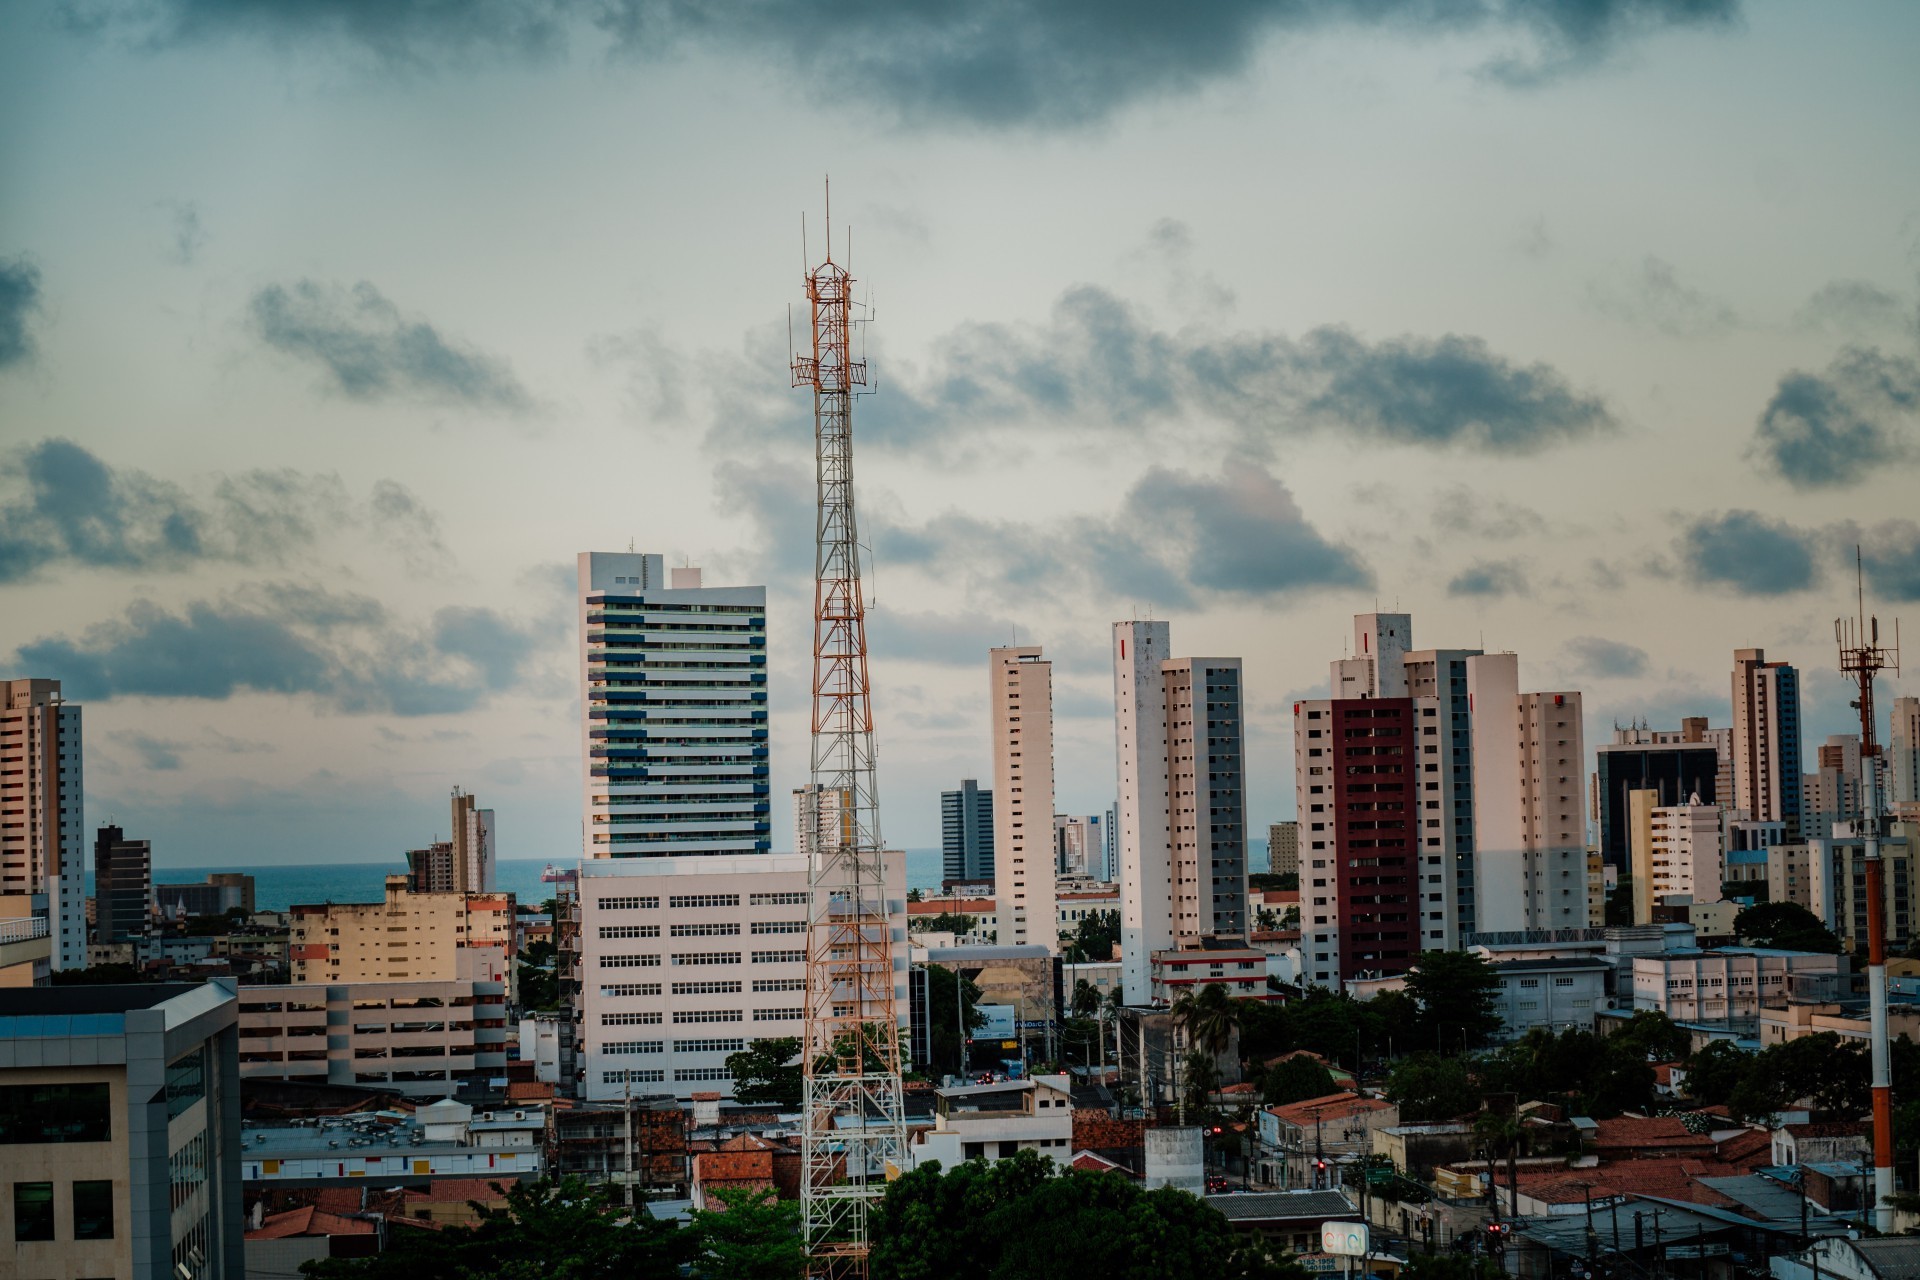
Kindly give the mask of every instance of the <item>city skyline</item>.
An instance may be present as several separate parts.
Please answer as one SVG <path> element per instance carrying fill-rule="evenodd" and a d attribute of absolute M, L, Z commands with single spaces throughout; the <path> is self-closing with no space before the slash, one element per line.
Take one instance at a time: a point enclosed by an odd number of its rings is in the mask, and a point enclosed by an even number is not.
<path fill-rule="evenodd" d="M 881 803 L 890 844 L 937 848 L 941 792 L 991 774 L 988 648 L 1039 644 L 1053 663 L 1058 812 L 1103 813 L 1114 799 L 1110 626 L 1146 614 L 1178 624 L 1181 652 L 1239 655 L 1245 669 L 1247 824 L 1294 817 L 1291 704 L 1329 695 L 1326 664 L 1367 609 L 1409 611 L 1425 643 L 1519 653 L 1521 689 L 1575 689 L 1585 697 L 1586 771 L 1613 721 L 1728 723 L 1732 653 L 1752 647 L 1799 670 L 1804 750 L 1855 728 L 1827 627 L 1851 606 L 1851 545 L 1866 545 L 1870 607 L 1889 617 L 1920 598 L 1920 529 L 1902 518 L 1920 387 L 1920 178 L 1895 163 L 1920 93 L 1902 64 L 1920 18 L 1900 5 L 1862 6 L 1842 25 L 1781 5 L 1644 6 L 1586 29 L 1490 16 L 1445 28 L 1241 15 L 1182 35 L 1117 25 L 1084 79 L 1061 74 L 1069 33 L 1044 20 L 1003 84 L 972 85 L 926 18 L 852 32 L 863 53 L 786 63 L 743 31 L 655 32 L 666 50 L 555 5 L 368 23 L 171 0 L 125 15 L 24 5 L 0 16 L 0 98 L 16 125 L 0 159 L 0 676 L 57 680 L 85 712 L 88 831 L 110 816 L 167 866 L 389 859 L 441 832 L 449 787 L 467 785 L 500 812 L 500 857 L 571 859 L 582 845 L 573 557 L 637 544 L 724 586 L 766 587 L 773 795 L 804 784 L 812 489 L 805 399 L 786 389 L 784 312 L 799 296 L 800 211 L 817 257 L 821 170 L 834 173 L 836 242 L 850 223 L 854 274 L 873 288 L 876 394 L 856 407 L 864 528 L 871 533 Z M 832 106 L 834 69 L 865 87 L 865 115 Z M 792 848 L 792 813 L 773 804 L 773 848 Z"/>

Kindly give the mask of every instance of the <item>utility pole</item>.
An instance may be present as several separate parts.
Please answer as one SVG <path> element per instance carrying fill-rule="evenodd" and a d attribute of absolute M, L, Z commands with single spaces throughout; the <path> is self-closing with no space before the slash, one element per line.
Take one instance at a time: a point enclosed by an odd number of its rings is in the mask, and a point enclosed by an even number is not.
<path fill-rule="evenodd" d="M 624 1122 L 624 1172 L 625 1204 L 631 1217 L 634 1207 L 633 1162 L 634 1149 L 632 1100 L 631 1083 L 629 1079 L 624 1086 L 623 1118 Z"/>

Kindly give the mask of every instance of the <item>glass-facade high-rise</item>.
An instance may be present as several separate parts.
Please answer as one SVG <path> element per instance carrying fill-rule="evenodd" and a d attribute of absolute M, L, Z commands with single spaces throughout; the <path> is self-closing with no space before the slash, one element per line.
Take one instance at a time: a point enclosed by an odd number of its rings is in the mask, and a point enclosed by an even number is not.
<path fill-rule="evenodd" d="M 995 873 L 993 790 L 980 788 L 976 779 L 966 779 L 957 791 L 943 792 L 941 798 L 943 857 L 943 878 L 949 883 L 966 882 L 971 883 L 993 880 Z"/>
<path fill-rule="evenodd" d="M 764 854 L 771 851 L 765 592 L 763 587 L 704 587 L 699 569 L 665 569 L 662 556 L 634 553 L 582 553 L 579 558 L 587 858 Z"/>

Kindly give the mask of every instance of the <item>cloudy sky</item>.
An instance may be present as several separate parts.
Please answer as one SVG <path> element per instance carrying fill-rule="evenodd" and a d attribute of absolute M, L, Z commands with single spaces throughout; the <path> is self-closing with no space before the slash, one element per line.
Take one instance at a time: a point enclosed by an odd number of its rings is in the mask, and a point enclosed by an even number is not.
<path fill-rule="evenodd" d="M 78 0 L 0 6 L 0 672 L 60 678 L 87 707 L 88 816 L 153 838 L 162 865 L 376 859 L 444 833 L 446 790 L 460 783 L 498 809 L 505 856 L 567 857 L 580 839 L 573 554 L 634 545 L 770 591 L 776 797 L 803 781 L 811 530 L 810 404 L 787 386 L 787 328 L 807 253 L 822 251 L 822 175 L 832 174 L 835 241 L 873 301 L 866 342 L 877 388 L 855 421 L 877 609 L 872 625 L 886 834 L 911 848 L 937 844 L 937 790 L 986 771 L 984 650 L 1016 636 L 1055 655 L 1061 810 L 1104 808 L 1113 791 L 1109 622 L 1170 618 L 1176 651 L 1246 659 L 1254 824 L 1291 815 L 1290 701 L 1320 690 L 1361 609 L 1411 610 L 1417 643 L 1518 650 L 1527 686 L 1586 693 L 1590 742 L 1627 717 L 1726 716 L 1730 650 L 1755 644 L 1802 665 L 1814 735 L 1847 727 L 1830 623 L 1849 603 L 1856 541 L 1882 611 L 1920 613 L 1920 164 L 1920 8 L 1900 0 L 1833 7 L 1731 0 L 1245 0 L 1190 6 L 1094 0 L 695 5 L 663 0 Z"/>

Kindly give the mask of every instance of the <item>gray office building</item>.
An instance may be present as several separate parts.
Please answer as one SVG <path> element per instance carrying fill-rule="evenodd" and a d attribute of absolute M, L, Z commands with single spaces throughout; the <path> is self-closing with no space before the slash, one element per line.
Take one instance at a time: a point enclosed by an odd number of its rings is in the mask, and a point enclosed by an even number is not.
<path fill-rule="evenodd" d="M 992 789 L 980 789 L 976 780 L 967 778 L 961 785 L 961 789 L 942 793 L 943 878 L 948 884 L 990 881 L 995 876 L 993 796 Z"/>
<path fill-rule="evenodd" d="M 224 978 L 200 984 L 0 989 L 0 1184 L 10 1196 L 17 1274 L 50 1277 L 132 1277 L 136 1280 L 242 1280 L 244 1273 L 236 987 Z"/>

